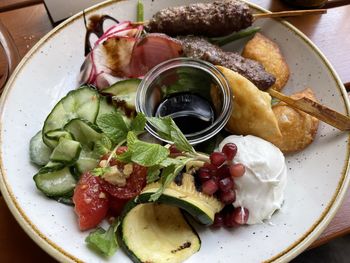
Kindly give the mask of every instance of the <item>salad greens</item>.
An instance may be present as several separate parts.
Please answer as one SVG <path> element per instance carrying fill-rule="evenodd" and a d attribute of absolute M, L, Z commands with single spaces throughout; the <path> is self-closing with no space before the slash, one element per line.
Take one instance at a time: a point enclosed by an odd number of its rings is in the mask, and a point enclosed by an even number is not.
<path fill-rule="evenodd" d="M 110 225 L 107 231 L 104 229 L 100 227 L 96 228 L 95 230 L 91 232 L 85 240 L 88 246 L 102 255 L 107 257 L 111 256 L 115 253 L 118 248 L 118 243 L 116 237 L 116 232 L 120 222 L 118 219 L 115 219 L 114 223 Z"/>
<path fill-rule="evenodd" d="M 134 162 L 143 166 L 148 167 L 147 182 L 153 182 L 160 179 L 161 186 L 157 192 L 150 197 L 150 201 L 156 201 L 161 195 L 166 187 L 173 181 L 176 176 L 185 166 L 187 162 L 196 159 L 208 160 L 208 157 L 198 154 L 195 150 L 189 143 L 181 131 L 170 117 L 156 118 L 158 117 L 146 117 L 141 113 L 138 114 L 128 127 L 119 113 L 101 115 L 97 120 L 97 123 L 101 129 L 108 137 L 113 142 L 118 144 L 109 156 L 109 160 L 114 157 L 118 160 L 124 162 Z M 184 152 L 184 156 L 173 158 L 170 155 L 169 147 L 138 140 L 137 135 L 144 131 L 146 120 L 157 129 L 161 137 L 167 140 L 173 141 L 177 149 Z M 96 176 L 101 176 L 109 170 L 109 166 L 96 168 L 91 172 Z M 115 154 L 117 148 L 125 143 L 126 142 L 128 147 L 126 152 L 118 155 Z M 101 141 L 98 148 L 107 151 L 111 145 L 107 142 L 102 145 Z"/>

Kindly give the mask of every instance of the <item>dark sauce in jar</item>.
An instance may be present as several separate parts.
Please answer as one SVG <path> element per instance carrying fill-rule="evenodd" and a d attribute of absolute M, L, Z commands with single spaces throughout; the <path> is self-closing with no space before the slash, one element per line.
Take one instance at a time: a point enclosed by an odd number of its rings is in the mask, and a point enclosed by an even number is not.
<path fill-rule="evenodd" d="M 190 93 L 185 92 L 183 93 L 179 93 L 173 94 L 167 97 L 161 101 L 156 111 L 155 116 L 160 117 L 170 116 L 185 135 L 194 133 L 199 132 L 207 128 L 212 125 L 215 119 L 215 114 L 210 102 L 204 98 L 198 95 Z"/>

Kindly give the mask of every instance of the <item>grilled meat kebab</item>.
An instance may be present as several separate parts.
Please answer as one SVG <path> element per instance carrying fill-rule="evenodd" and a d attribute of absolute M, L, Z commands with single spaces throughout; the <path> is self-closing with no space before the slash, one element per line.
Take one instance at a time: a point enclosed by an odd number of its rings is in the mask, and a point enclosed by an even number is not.
<path fill-rule="evenodd" d="M 237 72 L 245 77 L 255 84 L 260 90 L 265 90 L 274 84 L 276 80 L 274 76 L 267 72 L 266 72 L 264 68 L 259 62 L 252 60 L 244 58 L 238 54 L 233 52 L 228 52 L 224 51 L 219 47 L 207 41 L 205 38 L 196 36 L 180 36 L 176 38 L 181 42 L 183 50 L 185 56 L 192 58 L 204 60 L 209 62 L 215 65 L 223 66 Z"/>
<path fill-rule="evenodd" d="M 236 31 L 246 28 L 252 25 L 253 21 L 253 16 L 247 4 L 243 2 L 234 0 L 225 0 L 221 1 L 216 1 L 212 3 L 200 3 L 177 7 L 167 8 L 160 11 L 155 14 L 146 27 L 147 32 L 151 32 L 164 33 L 170 36 L 187 35 L 194 34 L 209 37 L 215 37 L 224 36 Z"/>

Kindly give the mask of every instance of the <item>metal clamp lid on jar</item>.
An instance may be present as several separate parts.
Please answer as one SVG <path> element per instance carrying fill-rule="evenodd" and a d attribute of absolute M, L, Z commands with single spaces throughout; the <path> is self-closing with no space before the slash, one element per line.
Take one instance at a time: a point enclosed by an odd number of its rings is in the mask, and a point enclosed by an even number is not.
<path fill-rule="evenodd" d="M 158 65 L 146 74 L 139 86 L 136 96 L 136 110 L 143 113 L 149 117 L 154 116 L 156 109 L 163 98 L 162 95 L 167 88 L 176 82 L 181 84 L 181 79 L 183 74 L 179 73 L 185 70 L 189 73 L 193 73 L 194 77 L 208 80 L 208 85 L 206 85 L 206 90 L 193 90 L 197 87 L 183 87 L 189 91 L 195 93 L 201 92 L 200 97 L 204 94 L 208 94 L 208 98 L 212 101 L 215 96 L 216 100 L 211 102 L 216 110 L 216 116 L 214 122 L 209 126 L 203 130 L 185 135 L 190 144 L 194 145 L 206 141 L 218 133 L 227 123 L 231 114 L 232 108 L 232 92 L 223 74 L 213 65 L 201 60 L 186 58 L 176 58 L 164 62 Z M 155 128 L 150 123 L 146 123 L 146 130 L 157 138 L 168 143 L 173 143 L 160 136 Z M 215 87 L 216 96 L 212 93 Z M 196 88 L 203 89 L 202 86 Z"/>

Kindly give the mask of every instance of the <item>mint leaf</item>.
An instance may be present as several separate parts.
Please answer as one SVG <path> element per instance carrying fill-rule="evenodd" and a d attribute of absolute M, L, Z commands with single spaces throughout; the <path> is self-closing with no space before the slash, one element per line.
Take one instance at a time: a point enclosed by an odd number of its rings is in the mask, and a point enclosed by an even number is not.
<path fill-rule="evenodd" d="M 160 170 L 159 166 L 156 165 L 156 166 L 149 167 L 147 171 L 147 183 L 151 183 L 157 181 L 160 177 Z"/>
<path fill-rule="evenodd" d="M 110 139 L 104 134 L 103 134 L 100 140 L 96 141 L 94 148 L 94 152 L 95 152 L 100 156 L 105 154 L 111 151 L 112 147 L 112 143 Z"/>
<path fill-rule="evenodd" d="M 100 227 L 95 230 L 91 232 L 85 240 L 88 246 L 98 252 L 107 257 L 112 256 L 116 251 L 118 247 L 117 241 L 116 239 L 115 230 L 116 226 L 112 225 L 107 229 L 109 230 L 106 231 Z"/>
<path fill-rule="evenodd" d="M 158 118 L 154 117 L 149 117 L 147 119 L 154 128 L 157 129 L 158 133 L 163 139 L 167 140 L 172 141 L 177 148 L 181 151 L 183 151 L 191 153 L 195 153 L 195 152 L 194 148 L 190 145 L 188 141 L 184 135 L 173 120 L 169 117 Z"/>
<path fill-rule="evenodd" d="M 170 130 L 170 134 L 173 142 L 178 150 L 187 152 L 191 153 L 195 153 L 195 151 L 193 147 L 190 144 L 184 135 L 172 119 L 171 118 Z"/>
<path fill-rule="evenodd" d="M 174 159 L 177 164 L 173 164 L 167 167 L 163 168 L 163 170 L 161 176 L 161 181 L 162 185 L 155 193 L 151 195 L 149 201 L 153 202 L 157 200 L 161 196 L 165 189 L 170 183 L 174 181 L 175 177 L 180 173 L 186 164 L 190 159 L 186 158 L 182 160 Z"/>
<path fill-rule="evenodd" d="M 169 157 L 165 159 L 159 163 L 160 166 L 165 167 L 172 165 L 177 165 L 183 162 L 184 159 L 172 158 Z M 186 160 L 190 160 L 192 158 L 186 158 Z"/>
<path fill-rule="evenodd" d="M 144 114 L 142 113 L 138 113 L 137 115 L 132 121 L 130 125 L 130 129 L 133 131 L 138 132 L 143 132 L 145 127 L 146 122 L 146 118 Z"/>
<path fill-rule="evenodd" d="M 138 141 L 137 135 L 133 132 L 131 131 L 129 132 L 128 132 L 127 136 L 126 140 L 127 138 L 127 145 L 129 150 L 133 149 L 133 147 L 136 141 Z"/>
<path fill-rule="evenodd" d="M 163 178 L 165 178 L 164 181 L 165 181 L 167 177 L 171 176 L 174 172 L 176 166 L 174 165 L 170 165 L 172 166 L 165 167 L 162 171 L 161 176 L 163 182 Z M 151 195 L 149 200 L 150 202 L 154 202 L 157 201 L 164 191 L 165 187 L 165 186 L 162 182 L 162 185 L 156 192 Z"/>
<path fill-rule="evenodd" d="M 101 176 L 103 175 L 110 170 L 110 167 L 96 167 L 98 168 L 94 168 L 91 172 L 92 175 L 97 176 Z"/>
<path fill-rule="evenodd" d="M 125 139 L 127 135 L 128 131 L 128 128 L 125 123 L 121 114 L 117 112 L 113 112 L 115 113 L 104 114 L 98 118 L 96 122 L 100 129 L 111 139 L 113 143 L 117 143 Z"/>
<path fill-rule="evenodd" d="M 156 144 L 149 143 L 137 140 L 132 146 L 132 154 L 131 159 L 132 161 L 144 166 L 148 167 L 159 164 L 162 161 L 170 154 L 169 150 L 163 146 Z"/>
<path fill-rule="evenodd" d="M 129 163 L 131 162 L 132 152 L 129 150 L 121 154 L 118 154 L 116 157 L 117 160 L 122 162 L 125 163 Z"/>
<path fill-rule="evenodd" d="M 166 140 L 172 140 L 170 132 L 171 132 L 170 126 L 171 126 L 172 119 L 169 117 L 164 117 L 160 118 L 154 117 L 147 117 L 147 121 L 158 131 L 159 136 Z"/>

